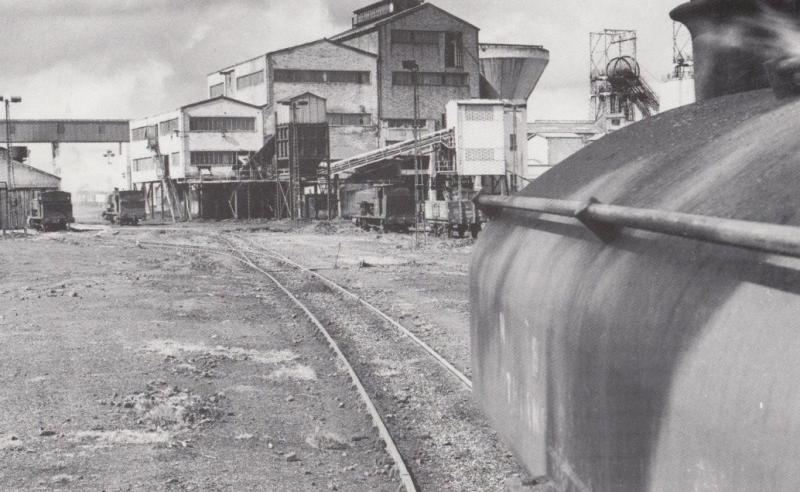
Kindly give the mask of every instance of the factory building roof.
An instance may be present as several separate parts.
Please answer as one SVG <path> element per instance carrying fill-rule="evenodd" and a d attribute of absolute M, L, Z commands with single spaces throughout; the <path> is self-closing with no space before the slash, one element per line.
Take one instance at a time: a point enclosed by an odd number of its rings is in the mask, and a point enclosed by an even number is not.
<path fill-rule="evenodd" d="M 19 161 L 13 161 L 14 173 L 14 187 L 27 189 L 36 188 L 46 188 L 44 189 L 58 188 L 61 181 L 60 177 Z M 0 149 L 0 183 L 8 183 L 8 169 L 5 149 Z M 0 188 L 5 187 L 0 184 Z"/>
<path fill-rule="evenodd" d="M 332 41 L 343 41 L 369 32 L 379 27 L 425 9 L 433 9 L 450 17 L 457 20 L 462 23 L 479 30 L 478 27 L 455 16 L 431 3 L 423 3 L 423 4 L 407 9 L 386 17 L 379 18 L 372 22 L 360 25 L 331 37 Z"/>
<path fill-rule="evenodd" d="M 207 74 L 207 75 L 211 75 L 231 70 L 237 66 L 260 58 L 293 51 L 317 44 L 322 43 L 328 43 L 338 47 L 346 49 L 363 55 L 367 55 L 373 57 L 377 57 L 376 54 L 337 42 L 327 38 L 323 38 L 296 45 L 295 45 L 265 53 L 233 64 L 219 70 L 216 70 Z"/>
<path fill-rule="evenodd" d="M 595 135 L 604 133 L 604 131 L 592 121 L 588 120 L 584 121 L 578 120 L 537 120 L 539 121 L 529 122 L 527 130 L 529 135 L 544 134 L 567 134 L 590 135 Z"/>

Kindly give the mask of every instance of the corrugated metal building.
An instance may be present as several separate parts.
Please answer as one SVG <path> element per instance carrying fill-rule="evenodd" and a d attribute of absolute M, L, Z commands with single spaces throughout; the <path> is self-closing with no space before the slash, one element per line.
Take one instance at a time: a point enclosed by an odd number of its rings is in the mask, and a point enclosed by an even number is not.
<path fill-rule="evenodd" d="M 52 174 L 42 171 L 22 162 L 12 161 L 13 173 L 13 183 L 11 183 L 5 148 L 0 150 L 0 223 L 3 229 L 19 229 L 23 228 L 30 212 L 30 203 L 40 192 L 48 190 L 59 190 L 61 178 Z"/>

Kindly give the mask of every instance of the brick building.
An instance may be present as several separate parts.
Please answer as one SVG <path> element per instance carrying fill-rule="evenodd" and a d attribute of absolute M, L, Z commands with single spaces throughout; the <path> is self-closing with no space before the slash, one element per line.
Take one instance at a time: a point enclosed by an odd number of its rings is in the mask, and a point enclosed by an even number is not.
<path fill-rule="evenodd" d="M 225 95 L 253 104 L 265 106 L 264 119 L 269 122 L 278 102 L 309 91 L 327 100 L 328 121 L 331 126 L 331 158 L 338 160 L 381 146 L 413 137 L 413 75 L 402 67 L 403 60 L 415 60 L 419 67 L 420 119 L 428 132 L 442 127 L 446 103 L 451 100 L 477 98 L 480 90 L 480 65 L 478 51 L 478 28 L 429 3 L 418 0 L 384 0 L 354 11 L 353 28 L 330 38 L 265 54 L 209 74 L 207 78 L 209 96 Z M 273 130 L 267 122 L 265 130 L 268 136 Z"/>

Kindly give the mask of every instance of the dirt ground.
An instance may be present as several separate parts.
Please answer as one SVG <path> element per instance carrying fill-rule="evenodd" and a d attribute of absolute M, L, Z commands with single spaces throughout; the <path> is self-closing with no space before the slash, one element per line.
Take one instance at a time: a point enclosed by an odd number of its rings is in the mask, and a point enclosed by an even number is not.
<path fill-rule="evenodd" d="M 431 240 L 416 249 L 412 235 L 364 233 L 345 223 L 313 223 L 297 229 L 288 224 L 224 222 L 171 227 L 109 228 L 0 240 L 0 379 L 5 389 L 0 398 L 0 489 L 195 490 L 395 490 L 400 483 L 390 476 L 389 462 L 346 377 L 305 319 L 274 288 L 232 261 L 197 253 L 168 252 L 131 246 L 138 239 L 212 244 L 215 233 L 233 232 L 280 251 L 353 289 L 412 328 L 459 367 L 469 372 L 467 271 L 472 240 Z"/>

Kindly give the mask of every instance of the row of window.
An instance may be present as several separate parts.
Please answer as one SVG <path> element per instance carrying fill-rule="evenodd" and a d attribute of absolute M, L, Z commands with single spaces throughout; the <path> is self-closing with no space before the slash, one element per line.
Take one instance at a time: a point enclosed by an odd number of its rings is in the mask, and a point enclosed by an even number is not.
<path fill-rule="evenodd" d="M 327 120 L 330 126 L 372 126 L 372 115 L 368 113 L 327 113 Z"/>
<path fill-rule="evenodd" d="M 388 128 L 409 129 L 414 129 L 414 119 L 388 119 L 387 124 Z M 426 120 L 422 119 L 418 119 L 416 123 L 417 123 L 417 128 L 426 128 Z"/>
<path fill-rule="evenodd" d="M 392 30 L 391 35 L 391 42 L 394 44 L 413 44 L 422 45 L 427 44 L 438 45 L 440 38 L 440 31 L 404 30 Z"/>
<path fill-rule="evenodd" d="M 353 17 L 353 26 L 361 25 L 370 21 L 389 14 L 392 12 L 392 5 L 388 3 L 376 5 L 370 8 L 366 8 L 357 12 Z"/>
<path fill-rule="evenodd" d="M 276 82 L 300 83 L 338 83 L 367 84 L 371 84 L 371 76 L 370 72 L 364 71 L 343 71 L 321 70 L 305 70 L 283 69 L 276 69 L 274 73 L 274 78 Z"/>
<path fill-rule="evenodd" d="M 159 123 L 159 135 L 162 136 L 168 135 L 171 133 L 179 130 L 179 122 L 178 117 L 174 119 L 170 120 Z"/>
<path fill-rule="evenodd" d="M 234 151 L 192 151 L 190 154 L 190 161 L 192 166 L 219 166 L 232 167 L 237 161 L 238 152 Z"/>
<path fill-rule="evenodd" d="M 155 160 L 152 156 L 147 158 L 133 159 L 132 164 L 132 172 L 140 172 L 147 171 L 155 169 Z"/>
<path fill-rule="evenodd" d="M 191 117 L 189 121 L 189 131 L 198 131 L 254 132 L 256 129 L 256 119 L 252 117 Z M 165 136 L 171 133 L 179 130 L 179 120 L 177 118 L 162 122 L 156 125 L 135 128 L 131 130 L 131 141 L 142 141 L 155 138 L 157 131 L 160 136 Z"/>
<path fill-rule="evenodd" d="M 255 118 L 249 117 L 191 117 L 189 121 L 189 131 L 216 131 L 239 132 L 251 132 L 255 131 Z"/>
<path fill-rule="evenodd" d="M 236 164 L 240 153 L 236 151 L 192 151 L 190 154 L 190 165 L 203 167 L 212 166 L 232 167 Z M 152 157 L 132 159 L 132 172 L 144 172 L 154 170 L 156 166 L 156 159 Z M 170 166 L 171 170 L 180 165 L 180 153 L 173 153 L 169 155 Z"/>
<path fill-rule="evenodd" d="M 445 73 L 423 72 L 417 72 L 418 85 L 423 86 L 441 86 L 460 87 L 469 85 L 469 76 L 465 73 Z M 393 85 L 410 86 L 414 85 L 414 72 L 393 72 Z"/>
<path fill-rule="evenodd" d="M 263 70 L 246 75 L 237 78 L 237 90 L 241 90 L 249 87 L 258 85 L 264 83 L 265 79 L 264 71 Z"/>
<path fill-rule="evenodd" d="M 157 126 L 153 125 L 154 126 L 147 126 L 143 127 L 135 128 L 131 130 L 131 141 L 142 141 L 147 140 L 150 138 L 156 138 Z"/>

